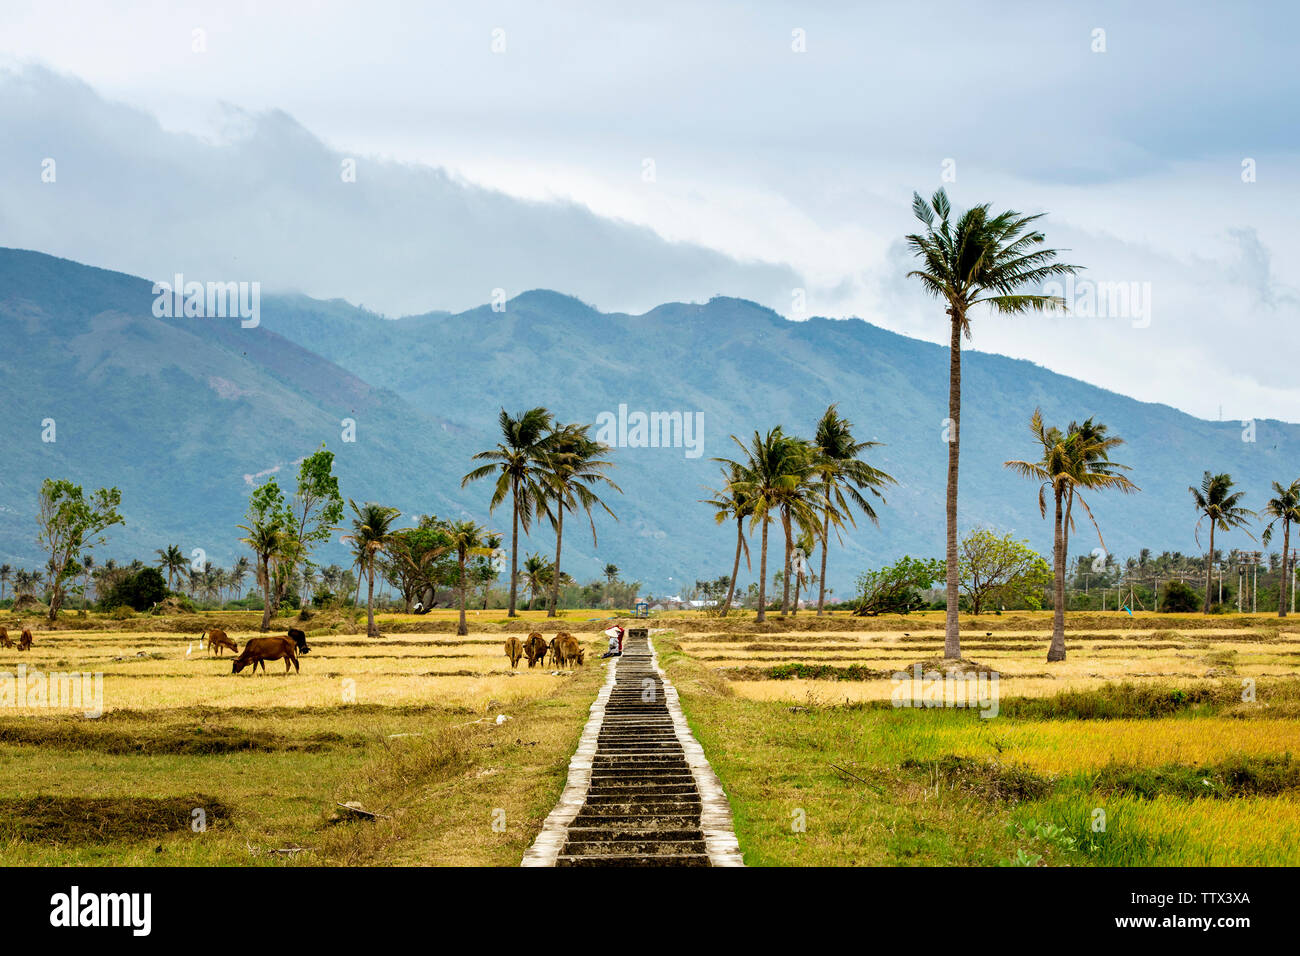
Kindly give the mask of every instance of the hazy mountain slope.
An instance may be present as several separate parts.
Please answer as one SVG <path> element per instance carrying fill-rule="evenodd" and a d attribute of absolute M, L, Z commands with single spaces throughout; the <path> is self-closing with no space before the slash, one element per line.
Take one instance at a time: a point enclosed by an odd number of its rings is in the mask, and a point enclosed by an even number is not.
<path fill-rule="evenodd" d="M 487 516 L 488 484 L 459 488 L 472 453 L 496 442 L 496 413 L 543 403 L 565 420 L 593 421 L 606 410 L 678 411 L 704 414 L 703 454 L 689 459 L 684 448 L 617 448 L 617 480 L 626 493 L 610 499 L 621 520 L 599 519 L 600 548 L 577 522 L 566 542 L 566 568 L 585 578 L 611 560 L 659 593 L 729 569 L 733 533 L 715 525 L 702 499 L 718 473 L 712 458 L 737 452 L 729 437 L 778 424 L 809 435 L 824 406 L 836 400 L 862 436 L 886 443 L 871 459 L 898 478 L 877 530 L 864 521 L 832 556 L 830 581 L 842 594 L 863 564 L 897 555 L 942 553 L 947 350 L 855 321 L 790 322 L 749 302 L 721 297 L 703 305 L 669 303 L 640 316 L 600 313 L 565 295 L 537 290 L 512 299 L 504 313 L 482 308 L 386 321 L 342 302 L 291 296 L 264 299 L 261 328 L 244 330 L 234 321 L 154 319 L 148 282 L 30 253 L 0 251 L 0 394 L 9 413 L 0 424 L 5 453 L 0 511 L 0 559 L 32 566 L 35 489 L 46 474 L 123 487 L 129 526 L 114 537 L 123 552 L 147 553 L 173 540 L 229 561 L 249 486 L 244 476 L 287 464 L 325 440 L 337 453 L 346 495 L 389 502 L 409 512 L 467 513 L 505 531 L 510 512 Z M 1096 415 L 1129 441 L 1119 454 L 1144 492 L 1133 496 L 1097 495 L 1091 500 L 1111 550 L 1125 555 L 1141 547 L 1196 551 L 1188 486 L 1207 468 L 1231 471 L 1259 507 L 1271 481 L 1300 475 L 1300 426 L 1260 421 L 1254 443 L 1243 442 L 1240 422 L 1204 422 L 1165 406 L 1140 403 L 1021 361 L 974 352 L 966 354 L 961 521 L 1018 531 L 1047 553 L 1051 530 L 1038 516 L 1035 487 L 1004 470 L 1004 460 L 1033 455 L 1027 417 L 1040 404 L 1050 423 Z M 1096 535 L 1081 524 L 1072 552 L 1092 550 Z M 58 420 L 58 443 L 41 444 L 40 421 Z M 357 443 L 338 441 L 343 417 L 357 420 Z M 550 532 L 538 532 L 525 549 L 551 551 Z M 1251 544 L 1243 534 L 1220 538 L 1225 548 Z"/>

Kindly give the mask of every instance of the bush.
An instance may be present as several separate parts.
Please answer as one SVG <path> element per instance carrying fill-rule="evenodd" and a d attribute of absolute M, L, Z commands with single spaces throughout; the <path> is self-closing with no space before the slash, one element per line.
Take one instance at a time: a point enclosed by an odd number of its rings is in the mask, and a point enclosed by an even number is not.
<path fill-rule="evenodd" d="M 146 611 L 167 597 L 168 592 L 165 579 L 157 568 L 147 567 L 120 580 L 101 601 L 101 607 L 110 610 L 125 606 L 137 611 Z"/>
<path fill-rule="evenodd" d="M 130 606 L 123 604 L 113 608 L 109 616 L 115 620 L 126 620 L 134 617 L 135 612 Z"/>
<path fill-rule="evenodd" d="M 1191 587 L 1181 580 L 1171 580 L 1161 589 L 1160 610 L 1172 613 L 1190 613 L 1201 609 L 1202 605 L 1201 595 Z"/>

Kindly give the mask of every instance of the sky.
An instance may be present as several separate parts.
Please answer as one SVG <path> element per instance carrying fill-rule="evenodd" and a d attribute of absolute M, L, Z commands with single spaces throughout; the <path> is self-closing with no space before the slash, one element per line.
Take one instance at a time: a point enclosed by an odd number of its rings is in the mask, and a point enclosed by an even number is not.
<path fill-rule="evenodd" d="M 1293 68 L 1298 9 L 1285 3 L 870 4 L 684 3 L 622 5 L 591 3 L 69 3 L 5 0 L 0 18 L 0 242 L 147 276 L 260 281 L 263 287 L 345 299 L 387 315 L 464 309 L 533 287 L 555 288 L 606 310 L 641 312 L 667 300 L 700 301 L 718 293 L 753 299 L 789 317 L 857 317 L 928 341 L 947 342 L 944 311 L 908 278 L 912 193 L 946 188 L 958 207 L 981 202 L 1046 215 L 1041 226 L 1066 260 L 1084 267 L 1067 317 L 976 317 L 972 347 L 1025 359 L 1147 401 L 1164 402 L 1206 418 L 1300 420 L 1295 338 L 1300 309 L 1300 237 L 1293 225 L 1300 192 L 1300 72 Z"/>

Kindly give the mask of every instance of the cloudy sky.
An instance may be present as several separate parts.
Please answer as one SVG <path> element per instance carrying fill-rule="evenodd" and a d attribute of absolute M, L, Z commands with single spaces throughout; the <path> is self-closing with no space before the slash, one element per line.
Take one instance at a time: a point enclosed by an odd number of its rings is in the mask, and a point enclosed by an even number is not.
<path fill-rule="evenodd" d="M 906 334 L 946 342 L 943 312 L 906 278 L 911 193 L 946 186 L 959 206 L 980 202 L 1047 214 L 1044 230 L 1092 282 L 1119 283 L 1134 296 L 1120 315 L 1090 315 L 1088 288 L 1076 288 L 1072 317 L 977 320 L 975 347 L 1021 357 L 1145 400 L 1166 402 L 1204 417 L 1300 419 L 1296 334 L 1300 310 L 1300 235 L 1294 227 L 1300 154 L 1294 39 L 1300 15 L 1290 4 L 1046 3 L 661 3 L 611 11 L 612 3 L 68 3 L 5 0 L 0 18 L 0 241 L 148 276 L 259 280 L 265 287 L 347 299 L 389 315 L 467 307 L 540 285 L 576 295 L 605 310 L 641 311 L 665 300 L 700 300 L 719 293 L 753 298 L 788 316 L 857 316 Z"/>

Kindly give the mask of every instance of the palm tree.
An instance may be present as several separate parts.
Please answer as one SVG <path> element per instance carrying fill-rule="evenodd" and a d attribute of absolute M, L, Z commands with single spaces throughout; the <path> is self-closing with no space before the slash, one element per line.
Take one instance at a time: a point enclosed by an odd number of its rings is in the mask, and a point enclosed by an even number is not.
<path fill-rule="evenodd" d="M 793 568 L 795 581 L 795 587 L 791 615 L 797 615 L 800 592 L 803 586 L 809 582 L 810 573 L 807 563 L 817 542 L 817 536 L 810 531 L 804 531 L 797 540 L 794 552 Z"/>
<path fill-rule="evenodd" d="M 1288 563 L 1290 559 L 1289 533 L 1292 523 L 1300 521 L 1300 478 L 1285 487 L 1275 481 L 1272 484 L 1275 496 L 1268 501 L 1264 509 L 1264 515 L 1272 519 L 1263 531 L 1262 538 L 1264 545 L 1268 546 L 1272 538 L 1273 528 L 1278 521 L 1282 521 L 1283 537 L 1283 546 L 1281 556 L 1281 581 L 1278 616 L 1283 617 L 1287 616 L 1288 600 L 1288 588 L 1291 584 L 1291 576 Z"/>
<path fill-rule="evenodd" d="M 526 558 L 523 569 L 522 584 L 528 592 L 528 598 L 526 610 L 532 610 L 536 595 L 540 591 L 544 591 L 550 578 L 549 573 L 552 564 L 546 557 L 535 553 L 530 553 Z"/>
<path fill-rule="evenodd" d="M 6 583 L 8 582 L 13 572 L 13 568 L 8 563 L 0 564 L 0 601 L 3 601 L 5 596 L 4 592 Z"/>
<path fill-rule="evenodd" d="M 249 569 L 249 563 L 247 557 L 241 555 L 232 566 L 228 578 L 230 586 L 234 589 L 237 601 L 242 597 L 242 585 Z"/>
<path fill-rule="evenodd" d="M 550 437 L 550 447 L 545 456 L 545 469 L 540 476 L 546 512 L 556 530 L 556 552 L 547 617 L 556 618 L 561 575 L 560 570 L 564 514 L 581 506 L 588 518 L 593 537 L 593 548 L 597 546 L 597 538 L 591 511 L 594 506 L 599 506 L 617 520 L 613 512 L 592 489 L 603 484 L 622 494 L 622 489 L 603 473 L 614 465 L 602 457 L 610 450 L 608 446 L 588 437 L 589 426 L 570 425 L 556 428 Z"/>
<path fill-rule="evenodd" d="M 185 573 L 187 564 L 185 557 L 180 547 L 176 545 L 170 545 L 165 549 L 156 549 L 159 558 L 156 565 L 167 574 L 168 586 L 169 590 L 174 589 L 174 579 L 176 575 Z"/>
<path fill-rule="evenodd" d="M 957 513 L 961 375 L 960 352 L 962 336 L 971 337 L 970 312 L 984 303 L 994 312 L 1010 315 L 1065 307 L 1060 297 L 1018 292 L 1054 276 L 1076 273 L 1077 267 L 1056 261 L 1059 251 L 1042 247 L 1046 237 L 1031 226 L 1042 215 L 1026 216 L 1010 210 L 991 216 L 989 204 L 972 207 L 951 223 L 952 211 L 945 190 L 939 189 L 928 203 L 914 192 L 913 211 L 926 232 L 907 236 L 907 241 L 923 266 L 907 274 L 918 279 L 929 294 L 946 303 L 951 328 L 949 378 L 948 464 L 946 502 L 947 607 L 945 633 L 945 658 L 961 657 L 958 614 L 959 592 Z"/>
<path fill-rule="evenodd" d="M 733 519 L 736 523 L 737 541 L 728 591 L 722 611 L 723 615 L 729 614 L 734 598 L 742 550 L 746 561 L 747 570 L 752 570 L 749 548 L 744 530 L 745 519 L 751 516 L 751 508 L 742 483 L 747 479 L 743 465 L 731 461 L 723 470 L 724 481 L 722 489 L 713 489 L 714 497 L 705 501 L 715 509 L 715 520 L 719 525 Z"/>
<path fill-rule="evenodd" d="M 856 505 L 878 527 L 879 520 L 871 504 L 858 489 L 867 490 L 885 503 L 880 487 L 897 483 L 893 477 L 861 461 L 859 457 L 863 452 L 881 445 L 876 441 L 857 442 L 852 435 L 852 423 L 838 414 L 837 403 L 828 407 L 818 424 L 814 440 L 817 451 L 816 469 L 821 476 L 823 497 L 856 526 L 852 516 L 852 506 Z M 823 514 L 820 580 L 817 615 L 824 614 L 825 586 L 829 532 L 832 518 L 831 510 L 827 509 Z"/>
<path fill-rule="evenodd" d="M 1108 427 L 1090 417 L 1081 424 L 1071 421 L 1068 430 L 1069 434 L 1079 433 L 1080 449 L 1084 455 L 1083 464 L 1086 470 L 1099 473 L 1111 473 L 1110 469 L 1130 470 L 1126 467 L 1114 465 L 1109 460 L 1109 451 L 1125 442 L 1121 438 L 1108 436 Z M 1074 500 L 1074 486 L 1071 484 L 1066 494 L 1063 534 L 1063 551 L 1068 562 L 1069 549 L 1068 545 L 1070 533 L 1073 529 L 1072 511 Z"/>
<path fill-rule="evenodd" d="M 812 484 L 815 456 L 810 442 L 786 435 L 779 425 L 762 437 L 756 430 L 747 448 L 735 435 L 731 437 L 747 456 L 745 464 L 727 459 L 716 459 L 729 468 L 735 465 L 743 474 L 743 480 L 737 483 L 737 488 L 750 502 L 749 510 L 751 525 L 761 524 L 760 573 L 758 622 L 765 621 L 766 603 L 767 547 L 769 526 L 774 515 L 780 519 L 785 537 L 785 557 L 783 613 L 789 610 L 790 566 L 795 525 L 802 531 L 817 528 L 822 508 L 834 508 Z"/>
<path fill-rule="evenodd" d="M 527 535 L 534 514 L 543 504 L 543 495 L 539 477 L 550 442 L 551 413 L 543 407 L 535 407 L 512 418 L 503 408 L 500 412 L 499 423 L 503 439 L 495 448 L 475 454 L 472 459 L 490 462 L 473 470 L 462 478 L 462 486 L 495 473 L 498 475 L 489 510 L 494 511 L 509 495 L 512 503 L 511 570 L 508 617 L 516 617 L 518 577 L 518 534 L 521 526 Z"/>
<path fill-rule="evenodd" d="M 1193 497 L 1199 515 L 1195 535 L 1199 546 L 1199 530 L 1202 521 L 1208 518 L 1210 522 L 1209 550 L 1206 560 L 1206 583 L 1203 613 L 1208 615 L 1210 611 L 1211 590 L 1214 549 L 1215 530 L 1228 531 L 1238 527 L 1244 529 L 1248 519 L 1257 517 L 1256 513 L 1239 505 L 1245 492 L 1230 492 L 1233 485 L 1231 476 L 1225 473 L 1214 475 L 1206 471 L 1199 489 L 1193 486 L 1187 488 Z M 1254 541 L 1254 536 L 1247 533 Z"/>
<path fill-rule="evenodd" d="M 240 525 L 248 534 L 239 540 L 251 549 L 256 559 L 256 583 L 262 589 L 264 604 L 261 631 L 268 631 L 273 606 L 272 599 L 274 576 L 278 562 L 284 557 L 288 544 L 288 533 L 277 514 L 269 514 L 262 520 L 250 520 L 250 525 Z M 190 579 L 193 584 L 198 573 L 191 567 Z"/>
<path fill-rule="evenodd" d="M 446 530 L 451 541 L 448 547 L 456 552 L 458 565 L 457 587 L 459 602 L 459 620 L 457 632 L 458 636 L 466 636 L 468 632 L 466 616 L 467 559 L 472 556 L 489 556 L 495 549 L 492 537 L 496 532 L 489 532 L 475 522 L 466 520 L 454 523 Z"/>
<path fill-rule="evenodd" d="M 1066 525 L 1065 500 L 1069 494 L 1083 506 L 1102 542 L 1101 532 L 1080 490 L 1115 488 L 1127 493 L 1138 489 L 1126 478 L 1113 472 L 1126 467 L 1105 460 L 1102 467 L 1090 467 L 1094 462 L 1101 461 L 1102 451 L 1078 429 L 1065 435 L 1057 428 L 1044 428 L 1041 409 L 1035 409 L 1029 428 L 1042 449 L 1042 458 L 1036 461 L 1009 460 L 1005 465 L 1020 475 L 1040 482 L 1039 495 L 1040 514 L 1046 516 L 1045 492 L 1050 486 L 1054 502 L 1054 608 L 1053 635 L 1047 659 L 1050 663 L 1066 659 L 1064 631 L 1065 596 L 1065 529 Z"/>
<path fill-rule="evenodd" d="M 368 576 L 368 616 L 367 637 L 381 637 L 374 619 L 374 586 L 377 555 L 388 548 L 394 534 L 393 523 L 401 514 L 398 509 L 371 503 L 359 507 L 350 498 L 348 502 L 356 516 L 353 520 L 353 532 L 344 537 L 356 546 L 362 572 Z"/>

